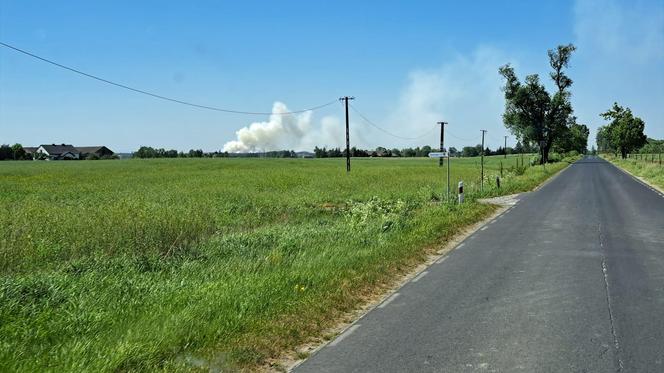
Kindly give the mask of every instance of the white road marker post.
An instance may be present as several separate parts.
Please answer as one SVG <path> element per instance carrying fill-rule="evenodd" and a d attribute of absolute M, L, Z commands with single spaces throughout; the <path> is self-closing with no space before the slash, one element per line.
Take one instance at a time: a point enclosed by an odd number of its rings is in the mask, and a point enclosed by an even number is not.
<path fill-rule="evenodd" d="M 458 203 L 460 204 L 464 202 L 464 196 L 463 185 L 463 181 L 459 181 L 458 186 Z"/>
<path fill-rule="evenodd" d="M 447 151 L 441 151 L 439 152 L 432 152 L 428 153 L 428 157 L 431 158 L 439 158 L 440 162 L 444 161 L 444 158 L 447 157 L 448 159 L 448 164 L 447 175 L 448 179 L 447 190 L 447 199 L 449 200 L 450 185 L 449 184 L 449 155 Z M 442 146 L 442 139 L 441 141 L 441 148 Z M 442 193 L 441 195 L 441 201 L 442 199 Z M 441 123 L 446 123 L 444 122 L 438 122 Z"/>

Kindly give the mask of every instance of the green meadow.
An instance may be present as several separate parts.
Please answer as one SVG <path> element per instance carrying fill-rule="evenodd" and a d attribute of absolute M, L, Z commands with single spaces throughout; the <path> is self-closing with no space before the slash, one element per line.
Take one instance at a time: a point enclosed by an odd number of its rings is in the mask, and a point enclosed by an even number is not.
<path fill-rule="evenodd" d="M 59 162 L 0 162 L 0 371 L 183 371 L 256 367 L 324 331 L 392 278 L 422 261 L 430 251 L 464 227 L 489 215 L 496 207 L 475 203 L 476 198 L 529 190 L 569 163 L 517 168 L 517 157 L 486 157 L 484 189 L 480 190 L 480 158 L 452 159 L 451 164 L 452 193 L 460 179 L 465 182 L 466 202 L 460 206 L 444 198 L 446 168 L 439 167 L 436 159 L 353 159 L 351 174 L 345 174 L 345 159 L 173 159 Z M 500 190 L 495 184 L 502 161 L 504 171 Z"/>
<path fill-rule="evenodd" d="M 622 159 L 609 154 L 603 154 L 602 156 L 613 163 L 637 176 L 641 177 L 650 183 L 664 190 L 664 157 L 660 154 L 638 154 L 640 155 L 631 154 L 629 159 Z"/>

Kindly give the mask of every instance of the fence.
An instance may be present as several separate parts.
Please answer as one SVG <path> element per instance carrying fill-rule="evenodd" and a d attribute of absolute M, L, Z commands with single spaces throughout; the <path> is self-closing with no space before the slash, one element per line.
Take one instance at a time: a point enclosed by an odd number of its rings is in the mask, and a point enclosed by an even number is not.
<path fill-rule="evenodd" d="M 627 158 L 631 160 L 637 161 L 641 161 L 649 163 L 656 163 L 660 165 L 661 167 L 662 163 L 662 154 L 660 153 L 650 153 L 646 154 L 642 153 L 635 153 L 631 154 L 627 154 Z"/>

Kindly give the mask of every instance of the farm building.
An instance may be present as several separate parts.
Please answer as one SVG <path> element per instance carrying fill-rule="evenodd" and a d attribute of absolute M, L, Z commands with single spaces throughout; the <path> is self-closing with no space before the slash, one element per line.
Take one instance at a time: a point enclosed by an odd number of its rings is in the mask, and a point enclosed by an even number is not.
<path fill-rule="evenodd" d="M 39 149 L 36 147 L 23 147 L 23 148 L 26 153 L 26 154 L 30 155 L 34 154 L 37 149 Z"/>
<path fill-rule="evenodd" d="M 71 160 L 80 159 L 80 151 L 71 145 L 63 144 L 58 145 L 54 144 L 49 145 L 43 145 L 39 146 L 35 152 L 40 154 L 44 156 L 49 160 Z"/>
<path fill-rule="evenodd" d="M 105 146 L 97 146 L 75 147 L 70 144 L 52 144 L 48 145 L 41 145 L 37 148 L 27 147 L 23 149 L 29 154 L 38 155 L 37 159 L 42 157 L 48 160 L 73 160 L 91 158 L 89 157 L 103 158 L 113 156 L 114 152 Z"/>
<path fill-rule="evenodd" d="M 101 158 L 113 156 L 114 152 L 105 146 L 93 146 L 91 147 L 75 147 L 79 150 L 81 159 L 87 158 L 91 156 L 95 156 Z"/>

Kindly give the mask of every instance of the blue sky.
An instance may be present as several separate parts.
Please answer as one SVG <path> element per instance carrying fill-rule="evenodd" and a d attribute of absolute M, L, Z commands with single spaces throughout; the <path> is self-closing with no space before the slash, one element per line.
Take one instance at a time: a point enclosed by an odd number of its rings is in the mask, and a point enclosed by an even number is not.
<path fill-rule="evenodd" d="M 511 61 L 520 76 L 537 72 L 546 80 L 549 72 L 545 50 L 570 41 L 579 47 L 568 74 L 574 79 L 573 100 L 579 121 L 594 129 L 604 123 L 598 115 L 615 101 L 628 106 L 646 121 L 646 133 L 652 137 L 664 138 L 664 1 L 619 1 L 611 0 L 475 2 L 428 1 L 201 1 L 193 2 L 135 1 L 0 1 L 0 40 L 44 57 L 114 81 L 162 95 L 206 105 L 249 111 L 294 110 L 319 105 L 345 95 L 357 96 L 353 106 L 380 127 L 401 137 L 418 137 L 431 131 L 438 120 L 450 121 L 448 144 L 457 147 L 479 142 L 481 129 L 489 130 L 487 143 L 495 149 L 507 133 L 500 118 L 503 105 L 497 68 Z M 250 150 L 285 148 L 304 150 L 319 146 L 343 146 L 343 111 L 339 103 L 309 114 L 293 116 L 249 116 L 207 111 L 160 101 L 88 79 L 0 47 L 0 143 L 20 142 L 26 146 L 53 142 L 80 145 L 106 145 L 119 152 L 132 151 L 143 145 L 187 150 L 191 148 Z M 375 130 L 351 111 L 351 143 L 363 147 L 436 144 L 436 132 L 417 140 L 404 140 Z"/>

